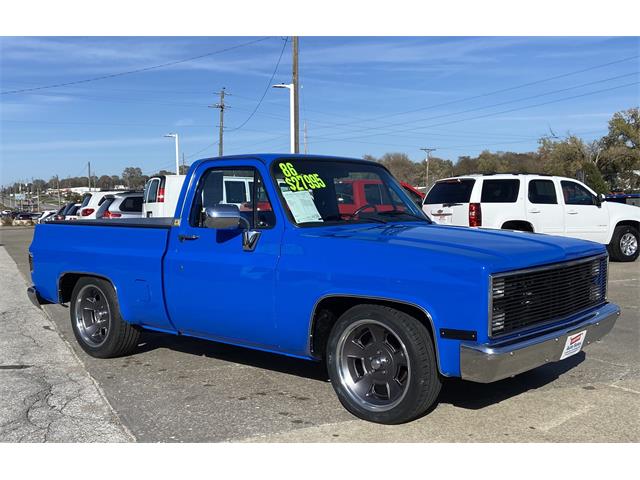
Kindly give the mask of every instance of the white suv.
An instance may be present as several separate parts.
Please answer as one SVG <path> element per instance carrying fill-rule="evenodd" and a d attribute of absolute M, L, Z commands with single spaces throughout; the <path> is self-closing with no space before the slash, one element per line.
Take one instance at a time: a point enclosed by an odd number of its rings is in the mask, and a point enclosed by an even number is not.
<path fill-rule="evenodd" d="M 118 191 L 95 191 L 91 192 L 88 192 L 84 194 L 80 207 L 77 214 L 78 218 L 84 219 L 95 219 L 98 210 L 105 200 L 105 196 L 108 195 L 118 193 Z"/>
<path fill-rule="evenodd" d="M 423 211 L 435 222 L 439 224 L 516 230 L 581 238 L 607 245 L 612 259 L 619 261 L 634 261 L 638 256 L 638 249 L 640 225 L 640 207 L 610 202 L 603 202 L 602 198 L 581 182 L 570 178 L 532 174 L 490 174 L 486 175 L 472 175 L 443 179 L 433 185 L 424 200 Z"/>

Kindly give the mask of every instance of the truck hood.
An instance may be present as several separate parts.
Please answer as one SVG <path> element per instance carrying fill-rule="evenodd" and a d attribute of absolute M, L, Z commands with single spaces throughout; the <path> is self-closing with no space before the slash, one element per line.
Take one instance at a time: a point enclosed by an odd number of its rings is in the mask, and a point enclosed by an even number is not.
<path fill-rule="evenodd" d="M 511 270 L 533 266 L 558 262 L 604 253 L 605 249 L 602 245 L 592 242 L 570 238 L 522 232 L 449 226 L 444 226 L 433 224 L 396 223 L 381 225 L 326 227 L 310 230 L 307 234 L 312 236 L 329 237 L 342 240 L 383 243 L 398 248 L 418 251 L 437 256 L 440 261 L 447 256 L 451 261 L 462 260 L 485 268 L 491 273 Z M 400 263 L 411 259 L 406 256 L 408 252 L 403 252 L 402 258 L 397 258 Z"/>

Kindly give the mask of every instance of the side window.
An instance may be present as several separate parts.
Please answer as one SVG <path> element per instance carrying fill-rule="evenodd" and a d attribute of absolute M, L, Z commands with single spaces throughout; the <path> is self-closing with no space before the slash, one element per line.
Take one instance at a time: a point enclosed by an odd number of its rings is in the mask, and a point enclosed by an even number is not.
<path fill-rule="evenodd" d="M 149 183 L 149 187 L 147 192 L 146 201 L 148 203 L 155 203 L 157 200 L 157 193 L 159 185 L 159 179 L 154 179 Z"/>
<path fill-rule="evenodd" d="M 353 184 L 349 182 L 345 182 L 335 179 L 335 187 L 336 197 L 339 204 L 350 205 L 354 205 Z"/>
<path fill-rule="evenodd" d="M 249 200 L 246 189 L 246 183 L 244 179 L 240 180 L 232 180 L 225 179 L 224 184 L 225 190 L 225 194 L 226 203 L 231 204 L 236 204 L 239 206 Z"/>
<path fill-rule="evenodd" d="M 371 205 L 382 205 L 386 203 L 388 204 L 391 202 L 383 202 L 383 194 L 379 184 L 373 184 L 369 183 L 364 185 L 365 202 Z"/>
<path fill-rule="evenodd" d="M 213 168 L 208 170 L 202 175 L 190 215 L 190 225 L 196 227 L 203 227 L 204 213 L 206 209 L 218 204 L 233 204 L 237 205 L 243 217 L 248 221 L 252 228 L 272 228 L 275 224 L 275 216 L 261 177 L 257 170 L 250 168 Z"/>
<path fill-rule="evenodd" d="M 557 204 L 557 197 L 554 183 L 550 180 L 532 180 L 529 182 L 528 193 L 528 198 L 531 203 L 538 204 Z"/>
<path fill-rule="evenodd" d="M 126 212 L 142 212 L 142 202 L 143 198 L 139 196 L 132 196 L 124 199 L 120 205 L 119 210 Z"/>
<path fill-rule="evenodd" d="M 596 197 L 584 187 L 576 182 L 568 181 L 561 181 L 562 190 L 565 204 L 570 205 L 597 205 Z"/>
<path fill-rule="evenodd" d="M 511 180 L 484 180 L 482 188 L 481 199 L 481 203 L 513 203 L 517 201 L 518 194 L 519 192 L 520 180 L 516 179 Z"/>

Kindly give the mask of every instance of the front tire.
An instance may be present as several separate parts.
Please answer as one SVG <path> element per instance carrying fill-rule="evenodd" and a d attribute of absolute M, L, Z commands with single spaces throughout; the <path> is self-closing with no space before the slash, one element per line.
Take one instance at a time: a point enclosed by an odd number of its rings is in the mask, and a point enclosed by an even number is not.
<path fill-rule="evenodd" d="M 70 313 L 72 328 L 78 343 L 85 352 L 94 357 L 101 358 L 110 358 L 126 355 L 132 352 L 138 344 L 139 336 L 139 331 L 122 319 L 115 290 L 110 283 L 102 279 L 91 277 L 83 277 L 76 284 L 73 290 L 70 307 Z"/>
<path fill-rule="evenodd" d="M 640 254 L 638 247 L 640 240 L 640 236 L 638 230 L 632 226 L 622 225 L 618 225 L 615 229 L 610 243 L 608 247 L 612 260 L 620 262 L 631 262 L 636 260 Z"/>
<path fill-rule="evenodd" d="M 332 329 L 327 346 L 326 359 L 328 372 L 335 391 L 342 405 L 354 415 L 368 421 L 385 424 L 398 424 L 410 421 L 424 414 L 436 401 L 441 385 L 432 338 L 426 327 L 416 319 L 402 312 L 388 307 L 367 304 L 351 308 L 340 317 Z"/>

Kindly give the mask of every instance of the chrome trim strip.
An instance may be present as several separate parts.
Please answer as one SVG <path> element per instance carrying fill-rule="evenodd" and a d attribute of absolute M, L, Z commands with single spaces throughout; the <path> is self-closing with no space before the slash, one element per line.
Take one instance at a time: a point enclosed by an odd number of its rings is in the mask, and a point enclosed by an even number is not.
<path fill-rule="evenodd" d="M 581 322 L 552 332 L 515 343 L 506 341 L 501 343 L 480 345 L 466 342 L 460 344 L 460 371 L 462 379 L 482 383 L 488 383 L 517 375 L 550 362 L 559 361 L 568 336 L 583 330 L 587 331 L 584 346 L 599 340 L 607 334 L 613 327 L 620 313 L 620 309 L 617 305 L 609 303 L 601 307 L 596 311 L 586 315 Z"/>
<path fill-rule="evenodd" d="M 594 255 L 575 260 L 564 262 L 559 262 L 517 270 L 496 273 L 492 274 L 494 278 L 495 277 L 500 277 L 532 272 L 535 271 L 543 271 L 552 269 L 556 268 L 560 266 L 570 266 L 591 261 L 609 256 L 605 253 L 602 254 Z"/>
<path fill-rule="evenodd" d="M 493 335 L 491 330 L 493 315 L 493 279 L 537 271 L 545 271 L 560 267 L 569 266 L 601 259 L 606 257 L 607 261 L 607 277 L 605 280 L 605 302 L 607 301 L 608 279 L 609 272 L 608 253 L 597 255 L 567 262 L 559 262 L 552 264 L 505 272 L 489 274 L 489 301 L 488 310 L 487 333 L 489 339 L 497 339 L 524 332 L 553 323 L 560 322 L 581 314 L 591 309 L 601 307 L 602 305 L 588 307 L 580 311 L 574 312 L 567 316 L 558 318 L 553 318 L 543 322 L 528 326 L 503 334 Z"/>
<path fill-rule="evenodd" d="M 381 297 L 360 295 L 334 293 L 321 296 L 315 303 L 312 310 L 309 323 L 308 340 L 308 348 L 310 356 L 317 358 L 319 357 L 312 351 L 313 339 L 313 332 L 315 316 L 318 305 L 324 300 L 328 298 L 349 298 L 384 301 L 401 304 L 416 308 L 423 312 L 426 316 L 430 324 L 433 335 L 434 348 L 436 355 L 436 361 L 439 372 L 442 374 L 440 367 L 440 361 L 437 341 L 436 336 L 438 332 L 435 328 L 431 314 L 424 308 L 417 304 L 411 302 L 385 297 Z"/>

